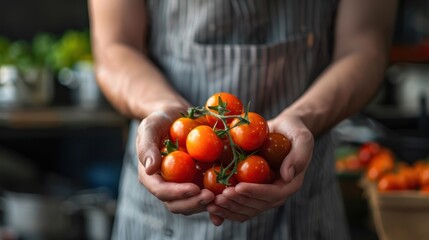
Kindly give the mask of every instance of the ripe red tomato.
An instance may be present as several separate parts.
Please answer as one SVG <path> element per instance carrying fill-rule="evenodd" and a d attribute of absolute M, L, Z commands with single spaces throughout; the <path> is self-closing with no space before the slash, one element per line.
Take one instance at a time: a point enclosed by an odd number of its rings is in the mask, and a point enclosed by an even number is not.
<path fill-rule="evenodd" d="M 207 163 L 203 162 L 195 161 L 197 171 L 195 176 L 193 182 L 194 183 L 202 189 L 204 188 L 204 184 L 203 183 L 204 179 L 204 175 L 207 170 L 219 164 L 216 160 L 216 162 L 211 162 Z"/>
<path fill-rule="evenodd" d="M 259 156 L 255 155 L 251 155 L 242 161 L 238 163 L 236 177 L 239 182 L 262 183 L 268 183 L 272 180 L 272 176 L 270 172 L 271 170 L 268 164 L 265 159 Z"/>
<path fill-rule="evenodd" d="M 266 121 L 262 116 L 258 114 L 253 112 L 248 112 L 248 118 L 250 122 L 249 124 L 243 124 L 239 126 L 234 127 L 230 130 L 230 134 L 235 144 L 236 144 L 241 148 L 246 151 L 252 151 L 258 149 L 264 142 L 269 133 L 269 129 L 268 125 Z M 234 126 L 241 121 L 237 118 L 231 122 L 230 127 Z"/>
<path fill-rule="evenodd" d="M 211 127 L 204 125 L 200 125 L 192 130 L 188 135 L 186 142 L 186 147 L 190 156 L 196 160 L 203 162 L 213 162 L 217 160 L 223 152 L 224 146 L 223 141 L 219 138 Z"/>
<path fill-rule="evenodd" d="M 203 115 L 199 117 L 194 120 L 196 121 L 201 125 L 210 125 L 208 121 L 207 120 L 205 115 Z"/>
<path fill-rule="evenodd" d="M 427 161 L 421 160 L 419 160 L 415 162 L 412 167 L 416 174 L 419 175 L 420 175 L 423 170 L 426 169 L 427 166 L 429 166 L 429 164 L 425 162 Z"/>
<path fill-rule="evenodd" d="M 377 186 L 379 191 L 385 192 L 386 191 L 392 191 L 403 190 L 407 189 L 407 185 L 406 180 L 402 175 L 392 173 L 388 173 L 383 176 L 380 179 Z"/>
<path fill-rule="evenodd" d="M 363 167 L 360 162 L 358 156 L 354 155 L 356 154 L 352 154 L 344 158 L 343 160 L 346 167 L 346 170 L 350 172 L 355 172 L 360 171 L 364 168 Z"/>
<path fill-rule="evenodd" d="M 196 167 L 195 162 L 187 153 L 180 151 L 174 151 L 164 157 L 161 167 L 161 174 L 166 181 L 171 182 L 183 183 L 188 182 L 192 182 L 196 173 Z"/>
<path fill-rule="evenodd" d="M 223 140 L 224 145 L 222 153 L 220 157 L 219 156 L 219 160 L 222 166 L 226 167 L 227 166 L 233 161 L 233 153 L 231 145 L 229 140 Z"/>
<path fill-rule="evenodd" d="M 380 152 L 381 148 L 379 144 L 375 142 L 369 142 L 362 144 L 359 148 L 358 153 L 358 157 L 360 162 L 362 166 L 368 166 L 373 156 L 374 156 Z"/>
<path fill-rule="evenodd" d="M 429 165 L 425 167 L 420 173 L 419 178 L 419 182 L 421 186 L 429 186 Z"/>
<path fill-rule="evenodd" d="M 367 169 L 367 176 L 369 180 L 374 181 L 378 180 L 382 175 L 391 170 L 394 168 L 394 157 L 392 153 L 388 150 L 383 150 L 378 153 L 374 155 Z"/>
<path fill-rule="evenodd" d="M 426 186 L 422 186 L 419 191 L 420 191 L 420 193 L 425 195 L 429 195 L 429 185 L 424 185 Z"/>
<path fill-rule="evenodd" d="M 276 133 L 272 132 L 268 134 L 268 135 L 262 146 L 259 148 L 258 155 L 262 156 L 268 163 L 272 169 L 279 170 L 282 163 L 285 158 L 290 151 L 292 145 L 290 140 L 281 133 Z"/>
<path fill-rule="evenodd" d="M 237 180 L 235 176 L 236 175 L 232 175 L 227 182 L 231 185 L 228 186 L 217 182 L 217 176 L 220 171 L 220 166 L 214 166 L 216 167 L 209 168 L 204 174 L 204 179 L 203 183 L 205 188 L 211 191 L 216 195 L 221 194 L 223 190 L 230 186 L 234 186 L 237 184 Z"/>
<path fill-rule="evenodd" d="M 229 111 L 224 116 L 238 115 L 242 114 L 243 110 L 243 106 L 240 100 L 234 95 L 229 93 L 224 92 L 220 92 L 212 95 L 206 102 L 205 107 L 210 111 L 215 113 L 219 113 L 215 110 L 211 109 L 208 108 L 210 107 L 214 107 L 219 105 L 219 96 L 223 102 L 227 103 L 226 104 L 226 109 Z M 214 127 L 216 124 L 216 128 L 221 129 L 225 127 L 223 123 L 215 117 L 210 115 L 206 115 L 207 122 L 208 122 L 210 126 Z M 230 118 L 225 121 L 229 124 L 234 119 Z"/>
<path fill-rule="evenodd" d="M 169 135 L 171 142 L 172 140 L 175 144 L 177 140 L 178 141 L 178 145 L 184 147 L 186 146 L 186 140 L 187 136 L 191 130 L 200 125 L 200 123 L 190 118 L 182 117 L 175 120 L 170 127 Z"/>
<path fill-rule="evenodd" d="M 279 178 L 279 175 L 276 173 L 271 169 L 270 168 L 270 173 L 267 183 L 272 183 Z"/>
<path fill-rule="evenodd" d="M 400 166 L 396 167 L 397 174 L 402 175 L 406 181 L 407 187 L 407 189 L 417 189 L 419 185 L 419 176 L 415 170 L 415 169 L 408 165 L 404 164 L 400 165 L 398 164 L 396 164 Z"/>

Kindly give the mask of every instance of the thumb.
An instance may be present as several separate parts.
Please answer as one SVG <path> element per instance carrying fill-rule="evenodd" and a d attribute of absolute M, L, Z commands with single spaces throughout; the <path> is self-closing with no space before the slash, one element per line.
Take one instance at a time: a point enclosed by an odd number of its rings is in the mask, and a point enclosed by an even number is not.
<path fill-rule="evenodd" d="M 283 162 L 281 166 L 280 171 L 281 176 L 284 181 L 289 182 L 293 180 L 293 178 L 302 172 L 306 169 L 312 157 L 313 148 L 314 144 L 313 135 L 309 131 L 307 132 L 303 131 L 303 132 L 292 137 L 292 146 L 291 150 Z"/>
<path fill-rule="evenodd" d="M 162 158 L 159 148 L 161 145 L 161 141 L 168 136 L 168 130 L 172 120 L 168 115 L 159 113 L 160 114 L 155 113 L 150 115 L 142 121 L 140 125 L 139 125 L 136 144 L 136 147 L 139 160 L 145 168 L 146 173 L 149 175 L 153 174 L 159 171 L 161 166 Z"/>

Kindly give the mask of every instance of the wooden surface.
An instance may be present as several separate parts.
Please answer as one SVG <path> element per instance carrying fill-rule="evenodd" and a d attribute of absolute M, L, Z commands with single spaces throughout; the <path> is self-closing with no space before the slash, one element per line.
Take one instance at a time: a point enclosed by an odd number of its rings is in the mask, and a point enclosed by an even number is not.
<path fill-rule="evenodd" d="M 61 107 L 52 107 L 30 108 L 20 108 L 0 109 L 0 127 L 5 128 L 49 128 L 81 126 L 106 127 L 112 127 L 123 126 L 127 124 L 127 119 L 112 109 L 107 107 L 97 108 L 84 108 L 72 106 L 63 106 Z"/>

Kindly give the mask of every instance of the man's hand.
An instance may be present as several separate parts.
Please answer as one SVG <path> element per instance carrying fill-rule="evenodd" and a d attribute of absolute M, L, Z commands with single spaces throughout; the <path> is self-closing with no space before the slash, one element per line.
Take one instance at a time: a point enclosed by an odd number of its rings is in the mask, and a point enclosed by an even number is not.
<path fill-rule="evenodd" d="M 198 186 L 192 183 L 176 183 L 164 181 L 160 173 L 160 168 L 162 160 L 160 152 L 161 141 L 167 138 L 170 125 L 178 115 L 178 111 L 171 110 L 169 111 L 158 111 L 151 114 L 142 121 L 138 129 L 137 142 L 137 152 L 139 160 L 138 169 L 139 180 L 152 194 L 165 203 L 166 207 L 172 212 L 187 215 L 205 211 L 208 203 L 212 202 L 215 197 L 213 193 L 205 189 L 200 190 Z"/>
<path fill-rule="evenodd" d="M 209 214 L 214 225 L 221 225 L 225 219 L 242 222 L 246 221 L 255 216 L 265 211 L 279 206 L 283 204 L 289 196 L 298 191 L 303 182 L 306 170 L 310 162 L 312 155 L 314 143 L 314 139 L 312 134 L 299 118 L 293 116 L 283 115 L 269 121 L 270 131 L 283 134 L 291 140 L 292 146 L 291 150 L 283 162 L 280 169 L 280 178 L 271 184 L 240 183 L 234 187 L 226 188 L 223 193 L 217 196 L 214 202 L 207 207 Z"/>

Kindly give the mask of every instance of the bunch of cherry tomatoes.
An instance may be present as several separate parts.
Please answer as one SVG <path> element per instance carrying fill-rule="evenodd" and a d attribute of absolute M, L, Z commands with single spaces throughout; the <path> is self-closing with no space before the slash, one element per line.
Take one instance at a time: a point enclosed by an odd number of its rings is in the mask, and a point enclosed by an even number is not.
<path fill-rule="evenodd" d="M 378 190 L 384 192 L 388 191 L 411 190 L 419 190 L 423 193 L 429 193 L 429 163 L 423 160 L 417 161 L 411 165 L 406 164 L 405 162 L 395 161 L 395 156 L 391 151 L 375 142 L 369 142 L 360 146 L 358 153 L 358 157 L 360 161 L 365 167 L 366 178 L 372 182 L 376 183 Z"/>
<path fill-rule="evenodd" d="M 221 91 L 212 95 L 206 102 L 204 107 L 195 107 L 189 108 L 188 112 L 173 122 L 170 127 L 168 139 L 164 141 L 160 151 L 163 157 L 161 168 L 161 174 L 166 181 L 183 183 L 192 182 L 203 188 L 209 189 L 216 194 L 220 194 L 227 186 L 234 186 L 239 182 L 264 183 L 270 183 L 275 180 L 281 164 L 291 149 L 291 141 L 282 134 L 270 132 L 266 120 L 257 113 L 249 111 L 249 105 L 245 109 L 242 103 L 235 95 Z"/>

